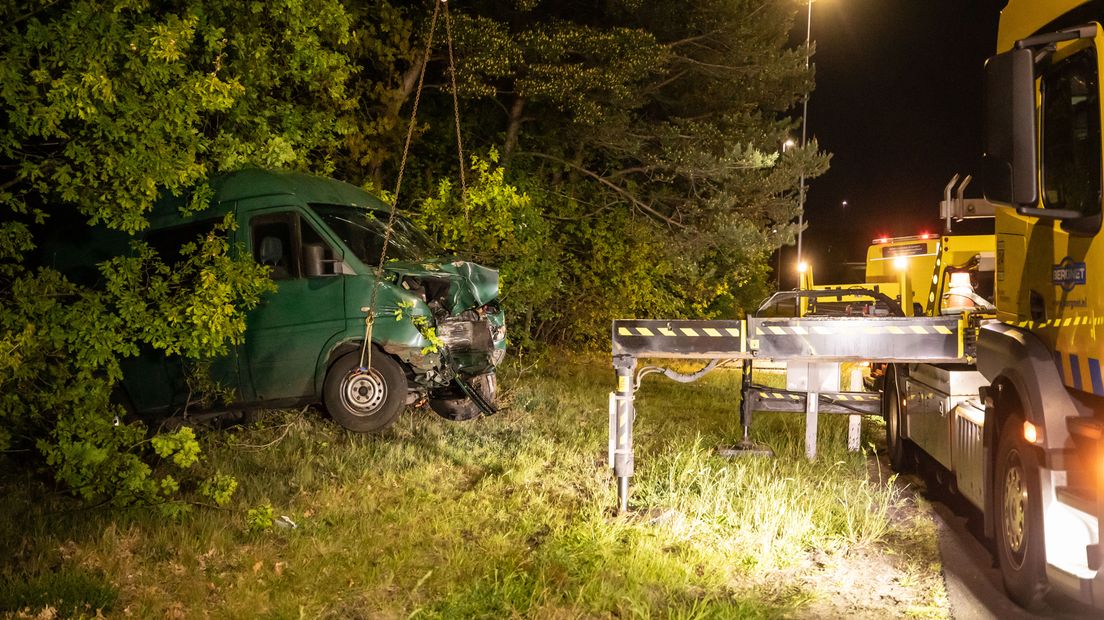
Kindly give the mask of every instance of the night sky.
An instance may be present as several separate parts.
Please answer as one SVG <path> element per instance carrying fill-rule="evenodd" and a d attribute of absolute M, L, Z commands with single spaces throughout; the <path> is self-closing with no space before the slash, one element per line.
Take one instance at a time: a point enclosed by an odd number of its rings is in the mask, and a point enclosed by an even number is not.
<path fill-rule="evenodd" d="M 937 207 L 944 187 L 954 173 L 977 174 L 982 148 L 982 86 L 984 61 L 995 52 L 997 22 L 1005 0 L 816 0 L 813 6 L 812 36 L 815 41 L 816 88 L 809 102 L 808 133 L 833 155 L 830 172 L 812 181 L 806 203 L 805 255 L 819 284 L 844 278 L 843 262 L 863 260 L 869 240 L 882 236 L 901 236 L 940 231 Z M 797 249 L 788 247 L 782 257 L 784 274 L 792 274 Z M 807 15 L 802 10 L 792 37 L 799 43 L 804 40 Z M 966 196 L 981 196 L 980 180 L 975 179 Z M 783 288 L 793 286 L 792 275 L 783 275 Z"/>

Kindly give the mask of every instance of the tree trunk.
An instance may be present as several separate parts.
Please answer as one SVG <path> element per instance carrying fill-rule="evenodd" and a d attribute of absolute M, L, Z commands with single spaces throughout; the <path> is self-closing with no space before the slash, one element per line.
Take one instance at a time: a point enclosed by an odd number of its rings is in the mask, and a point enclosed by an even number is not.
<path fill-rule="evenodd" d="M 516 147 L 523 118 L 523 113 L 527 99 L 523 96 L 519 95 L 515 97 L 511 107 L 508 127 L 507 128 L 505 142 L 503 149 L 503 161 L 508 160 L 510 154 Z"/>
<path fill-rule="evenodd" d="M 401 75 L 399 87 L 391 103 L 389 113 L 394 117 L 398 117 L 405 101 L 409 99 L 417 86 L 419 76 L 423 66 L 427 59 L 419 53 L 413 57 L 411 66 Z"/>

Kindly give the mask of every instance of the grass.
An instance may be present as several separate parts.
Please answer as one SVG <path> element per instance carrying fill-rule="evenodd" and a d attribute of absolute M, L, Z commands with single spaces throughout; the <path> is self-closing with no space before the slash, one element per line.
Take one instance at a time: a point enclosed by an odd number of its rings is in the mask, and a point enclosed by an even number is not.
<path fill-rule="evenodd" d="M 714 456 L 714 446 L 738 441 L 739 373 L 724 369 L 689 387 L 652 377 L 638 394 L 635 432 L 637 463 L 629 515 L 613 515 L 617 495 L 606 464 L 607 394 L 614 386 L 608 361 L 547 359 L 532 369 L 508 368 L 501 377 L 509 410 L 493 418 L 452 424 L 424 411 L 409 412 L 386 434 L 366 437 L 346 433 L 311 410 L 272 413 L 261 425 L 206 435 L 207 469 L 237 476 L 241 486 L 229 510 L 200 507 L 176 521 L 164 522 L 151 510 L 80 510 L 28 479 L 4 479 L 2 491 L 10 498 L 0 506 L 0 562 L 0 614 L 51 606 L 65 615 L 169 616 L 354 618 L 657 617 L 681 619 L 834 615 L 824 602 L 840 599 L 828 577 L 839 563 L 877 553 L 901 564 L 912 601 L 866 612 L 939 616 L 942 592 L 934 529 L 892 518 L 907 506 L 896 486 L 869 479 L 867 455 L 846 453 L 846 417 L 821 419 L 818 461 L 804 460 L 803 415 L 758 415 L 752 437 L 773 447 L 776 457 L 727 460 Z M 247 511 L 269 506 L 276 517 L 286 516 L 298 526 L 257 529 Z M 869 445 L 878 431 L 870 427 L 863 442 Z M 871 572 L 865 580 L 889 579 Z"/>

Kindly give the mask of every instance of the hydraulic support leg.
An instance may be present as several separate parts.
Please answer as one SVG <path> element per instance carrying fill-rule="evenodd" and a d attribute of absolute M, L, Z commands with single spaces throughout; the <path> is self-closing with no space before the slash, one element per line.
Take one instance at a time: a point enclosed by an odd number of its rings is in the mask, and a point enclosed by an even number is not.
<path fill-rule="evenodd" d="M 853 414 L 849 416 L 848 431 L 848 450 L 851 452 L 857 452 L 861 446 L 861 428 L 862 416 L 859 414 Z M 863 390 L 862 375 L 862 371 L 858 368 L 854 368 L 851 373 L 849 389 L 853 392 L 859 392 Z"/>
<path fill-rule="evenodd" d="M 805 443 L 805 453 L 808 460 L 815 460 L 817 453 L 817 444 L 818 422 L 820 393 L 814 392 L 808 392 L 806 398 L 806 420 Z"/>
<path fill-rule="evenodd" d="M 753 365 L 751 359 L 745 359 L 742 364 L 742 375 L 740 413 L 740 423 L 742 430 L 741 440 L 736 445 L 718 447 L 717 454 L 722 457 L 751 456 L 772 456 L 773 452 L 769 447 L 753 442 L 750 436 L 750 428 L 752 421 L 753 410 L 751 402 L 752 378 Z"/>
<path fill-rule="evenodd" d="M 743 360 L 742 367 L 741 402 L 740 409 L 742 433 L 741 445 L 751 445 L 750 434 L 750 429 L 752 414 L 749 396 L 753 377 L 752 373 L 753 369 L 752 359 Z"/>
<path fill-rule="evenodd" d="M 618 503 L 618 512 L 623 513 L 628 509 L 629 482 L 634 470 L 634 461 L 632 437 L 632 429 L 635 413 L 633 399 L 636 358 L 631 356 L 619 356 L 614 358 L 614 365 L 617 376 L 617 391 L 611 395 L 610 446 L 611 464 L 617 481 Z"/>

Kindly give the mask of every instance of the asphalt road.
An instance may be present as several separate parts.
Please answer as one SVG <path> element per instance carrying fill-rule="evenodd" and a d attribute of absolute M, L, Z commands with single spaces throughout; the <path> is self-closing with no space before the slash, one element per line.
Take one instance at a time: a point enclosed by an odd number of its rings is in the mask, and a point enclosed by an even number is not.
<path fill-rule="evenodd" d="M 944 577 L 952 616 L 955 620 L 984 620 L 996 618 L 1003 620 L 1017 620 L 1039 618 L 1053 618 L 1061 620 L 1104 619 L 1104 613 L 1087 608 L 1071 601 L 1052 598 L 1050 609 L 1040 614 L 1027 612 L 1011 601 L 1005 593 L 996 560 L 981 533 L 981 526 L 968 517 L 969 508 L 963 499 L 936 492 L 928 492 L 924 480 L 917 476 L 903 476 L 897 479 L 917 491 L 932 504 L 939 535 L 939 543 L 943 564 Z M 888 472 L 888 464 L 883 461 L 881 465 Z"/>

